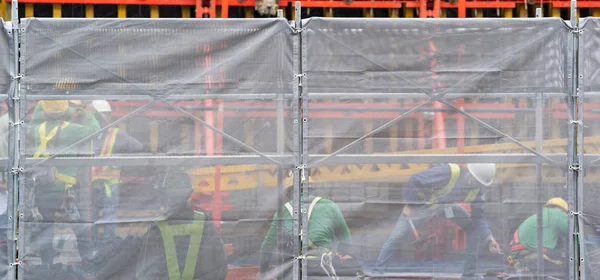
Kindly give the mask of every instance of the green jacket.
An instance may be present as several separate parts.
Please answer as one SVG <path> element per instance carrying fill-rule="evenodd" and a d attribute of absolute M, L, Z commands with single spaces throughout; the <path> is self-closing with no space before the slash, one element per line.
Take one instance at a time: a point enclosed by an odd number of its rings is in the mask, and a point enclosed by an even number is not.
<path fill-rule="evenodd" d="M 86 111 L 87 125 L 83 125 L 75 123 L 70 123 L 59 132 L 55 138 L 50 141 L 47 146 L 46 153 L 50 155 L 59 151 L 88 136 L 96 131 L 100 130 L 100 126 L 94 115 Z M 32 132 L 35 143 L 35 153 L 37 152 L 41 144 L 40 135 L 40 128 L 44 122 L 41 122 L 31 128 L 30 134 Z M 77 174 L 77 167 L 57 167 L 57 172 L 61 174 L 67 175 L 75 178 Z M 53 120 L 46 122 L 46 132 L 47 136 L 53 128 L 62 125 L 62 121 Z M 60 182 L 56 182 L 48 190 L 57 191 L 64 191 L 65 184 Z M 59 156 L 67 156 L 73 153 L 77 148 L 73 148 L 64 152 Z"/>
<path fill-rule="evenodd" d="M 309 221 L 309 229 L 308 236 L 310 241 L 318 248 L 325 248 L 335 252 L 339 244 L 351 244 L 351 234 L 344 217 L 339 208 L 333 201 L 326 199 L 322 199 L 315 205 Z M 275 213 L 269 230 L 261 246 L 261 253 L 260 258 L 261 268 L 261 272 L 265 272 L 268 268 L 272 257 L 272 253 L 277 244 L 277 225 L 278 213 Z M 282 224 L 284 232 L 291 235 L 293 222 L 292 218 L 287 210 L 284 207 L 279 213 L 283 212 L 283 222 Z M 315 198 L 309 197 L 309 204 Z"/>
<path fill-rule="evenodd" d="M 549 207 L 543 209 L 543 239 L 544 248 L 552 250 L 556 248 L 561 237 L 566 237 L 568 234 L 568 214 L 560 208 Z M 537 250 L 537 214 L 531 216 L 520 225 L 518 229 L 518 233 L 519 243 L 523 245 L 530 250 Z"/>

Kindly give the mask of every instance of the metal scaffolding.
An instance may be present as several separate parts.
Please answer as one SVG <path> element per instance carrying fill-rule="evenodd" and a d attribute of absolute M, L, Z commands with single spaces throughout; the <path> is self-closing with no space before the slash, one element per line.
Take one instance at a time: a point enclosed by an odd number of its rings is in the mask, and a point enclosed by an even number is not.
<path fill-rule="evenodd" d="M 17 0 L 12 0 L 12 39 L 14 55 L 11 94 L 8 98 L 10 122 L 10 156 L 5 163 L 10 167 L 9 180 L 10 204 L 8 247 L 11 262 L 8 279 L 17 279 L 16 269 L 21 263 L 16 249 L 25 247 L 24 240 L 18 237 L 18 219 L 20 196 L 19 187 L 30 168 L 36 166 L 95 166 L 99 165 L 142 166 L 214 166 L 240 164 L 273 164 L 277 165 L 278 209 L 283 207 L 283 180 L 286 170 L 293 170 L 294 180 L 293 192 L 294 196 L 293 235 L 303 237 L 295 244 L 293 270 L 294 279 L 307 279 L 307 259 L 305 255 L 308 250 L 308 231 L 301 228 L 308 228 L 307 210 L 310 205 L 308 179 L 311 169 L 330 164 L 407 163 L 521 163 L 536 164 L 538 247 L 538 272 L 543 272 L 542 207 L 543 188 L 542 171 L 545 166 L 555 166 L 567 172 L 567 186 L 569 193 L 570 218 L 569 223 L 569 254 L 570 264 L 569 279 L 585 279 L 583 253 L 585 244 L 578 241 L 584 239 L 582 213 L 583 198 L 581 194 L 583 183 L 582 173 L 585 164 L 591 165 L 600 159 L 600 154 L 583 154 L 583 92 L 579 89 L 582 78 L 582 66 L 579 61 L 581 28 L 576 16 L 576 0 L 571 0 L 570 34 L 567 47 L 567 79 L 570 83 L 567 88 L 568 116 L 568 142 L 567 153 L 545 153 L 542 149 L 544 130 L 543 101 L 550 97 L 563 98 L 565 93 L 557 92 L 513 93 L 495 94 L 494 97 L 535 98 L 535 109 L 513 109 L 520 112 L 526 111 L 535 115 L 535 148 L 531 148 L 512 136 L 474 116 L 478 109 L 461 109 L 444 98 L 487 96 L 482 93 L 431 93 L 427 92 L 407 93 L 309 93 L 305 86 L 311 79 L 307 74 L 306 57 L 311 55 L 303 45 L 309 39 L 302 19 L 300 2 L 295 2 L 295 20 L 290 26 L 290 33 L 293 37 L 294 70 L 295 74 L 293 92 L 282 93 L 234 94 L 221 95 L 208 93 L 193 95 L 169 93 L 161 95 L 142 87 L 135 89 L 143 93 L 138 95 L 68 95 L 69 99 L 90 100 L 109 97 L 118 100 L 141 100 L 147 103 L 90 135 L 44 159 L 32 158 L 23 150 L 24 130 L 22 126 L 29 101 L 41 100 L 66 99 L 65 95 L 38 94 L 32 95 L 22 94 L 21 85 L 22 71 L 19 67 L 22 43 L 19 35 L 26 29 L 19 21 Z M 98 158 L 82 156 L 74 157 L 64 157 L 58 156 L 72 147 L 89 140 L 108 128 L 116 126 L 149 109 L 156 104 L 161 104 L 243 148 L 249 150 L 248 154 L 230 155 L 146 155 L 140 154 Z M 350 148 L 397 123 L 415 112 L 443 112 L 455 112 L 523 149 L 523 153 L 504 154 L 498 153 L 464 154 L 346 154 Z M 360 98 L 365 96 L 380 98 L 390 97 L 401 99 L 428 98 L 417 107 L 388 109 L 400 114 L 395 118 L 373 129 L 330 154 L 309 154 L 309 112 L 316 109 L 309 106 L 308 98 Z M 194 114 L 187 111 L 191 108 L 175 105 L 175 101 L 202 99 L 244 100 L 256 99 L 274 101 L 275 107 L 262 110 L 276 110 L 277 142 L 276 153 L 262 152 Z M 284 145 L 286 116 L 291 110 L 292 122 L 292 152 L 286 152 Z M 100 65 L 96 65 L 117 79 L 127 81 L 118 74 Z M 346 108 L 342 111 L 386 111 L 374 109 Z M 428 108 L 434 101 L 442 104 L 447 108 Z M 198 110 L 214 110 L 216 106 L 197 106 Z M 279 233 L 282 239 L 283 226 L 280 218 L 278 225 Z M 244 110 L 244 108 L 230 108 L 227 110 Z M 284 265 L 282 259 L 278 259 L 278 265 Z M 585 93 L 595 97 L 599 93 Z M 78 54 L 83 60 L 87 59 L 85 55 Z M 285 106 L 291 100 L 291 109 Z"/>

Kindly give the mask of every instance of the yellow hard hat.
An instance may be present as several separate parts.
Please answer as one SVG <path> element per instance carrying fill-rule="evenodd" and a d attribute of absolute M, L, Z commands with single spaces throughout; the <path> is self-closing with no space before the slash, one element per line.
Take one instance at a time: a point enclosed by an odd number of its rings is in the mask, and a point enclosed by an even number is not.
<path fill-rule="evenodd" d="M 557 197 L 549 199 L 545 205 L 545 207 L 552 206 L 556 206 L 564 210 L 564 211 L 568 211 L 568 203 L 563 199 L 559 197 Z"/>
<path fill-rule="evenodd" d="M 43 100 L 41 101 L 40 101 L 43 111 L 47 113 L 60 113 L 65 112 L 69 108 L 69 104 L 67 100 Z"/>

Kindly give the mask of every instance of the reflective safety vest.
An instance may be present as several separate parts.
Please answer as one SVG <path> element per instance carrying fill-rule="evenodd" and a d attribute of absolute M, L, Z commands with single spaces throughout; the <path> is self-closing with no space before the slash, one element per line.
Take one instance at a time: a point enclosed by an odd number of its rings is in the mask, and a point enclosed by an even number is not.
<path fill-rule="evenodd" d="M 451 170 L 451 174 L 450 179 L 447 185 L 443 188 L 439 190 L 435 191 L 429 199 L 427 203 L 432 208 L 436 208 L 438 205 L 438 200 L 452 191 L 458 180 L 460 176 L 460 166 L 456 164 L 448 164 Z M 472 202 L 476 198 L 480 191 L 479 186 L 470 191 L 463 200 L 463 202 L 468 203 Z M 421 191 L 418 195 L 420 198 L 425 200 L 427 199 L 424 193 Z"/>
<path fill-rule="evenodd" d="M 112 197 L 112 192 L 109 186 L 117 184 L 120 182 L 120 170 L 112 168 L 108 166 L 93 166 L 92 169 L 92 182 L 99 180 L 104 180 L 104 184 L 103 184 L 105 191 L 107 197 Z M 118 128 L 114 128 L 110 127 L 105 135 L 103 144 L 102 148 L 100 152 L 100 157 L 108 157 L 112 155 L 112 151 L 115 143 L 118 130 Z"/>
<path fill-rule="evenodd" d="M 322 198 L 323 197 L 315 197 L 311 203 L 308 210 L 308 221 L 310 221 L 310 218 L 312 214 L 313 210 L 315 206 Z M 284 205 L 292 218 L 293 216 L 293 208 L 289 201 Z M 315 249 L 318 247 L 310 240 L 308 240 L 308 244 L 310 248 Z M 301 237 L 302 235 L 302 230 L 301 228 L 300 235 Z"/>
<path fill-rule="evenodd" d="M 49 157 L 47 150 L 48 143 L 57 135 L 59 129 L 63 129 L 71 124 L 65 121 L 62 125 L 58 125 L 53 128 L 47 135 L 46 130 L 47 122 L 41 123 L 38 129 L 40 144 L 35 154 L 34 153 L 34 158 L 38 158 L 42 157 L 45 158 Z M 72 176 L 65 174 L 59 173 L 56 168 L 57 167 L 52 167 L 53 176 L 56 180 L 60 182 L 65 183 L 65 191 L 68 187 L 76 184 L 76 178 Z"/>
<path fill-rule="evenodd" d="M 155 222 L 161 233 L 164 246 L 165 256 L 169 278 L 169 280 L 193 280 L 194 278 L 196 266 L 204 230 L 204 223 L 205 215 L 201 212 L 194 211 L 194 220 L 190 223 L 174 225 L 169 225 L 167 221 L 164 220 Z M 175 237 L 180 237 L 183 236 L 190 236 L 188 249 L 183 270 L 183 274 L 181 273 L 176 250 Z"/>

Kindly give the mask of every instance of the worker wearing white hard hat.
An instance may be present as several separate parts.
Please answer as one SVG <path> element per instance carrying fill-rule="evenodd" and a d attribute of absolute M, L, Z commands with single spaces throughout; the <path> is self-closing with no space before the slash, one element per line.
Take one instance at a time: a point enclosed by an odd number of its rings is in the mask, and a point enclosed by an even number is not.
<path fill-rule="evenodd" d="M 96 221 L 101 210 L 104 227 L 104 238 L 108 240 L 116 236 L 117 215 L 120 193 L 120 168 L 112 166 L 92 166 L 92 185 L 94 186 L 95 196 L 93 216 Z M 110 103 L 105 100 L 93 100 L 91 106 L 96 110 L 96 117 L 103 128 L 102 132 L 97 135 L 92 142 L 95 156 L 104 157 L 109 157 L 121 153 L 134 154 L 143 150 L 143 145 L 135 139 L 116 127 L 105 127 L 112 122 L 110 114 L 112 110 Z"/>
<path fill-rule="evenodd" d="M 374 271 L 375 274 L 383 274 L 391 264 L 393 258 L 399 251 L 424 240 L 418 229 L 425 224 L 430 217 L 438 217 L 452 221 L 467 232 L 467 242 L 465 251 L 466 257 L 463 274 L 463 279 L 474 277 L 478 255 L 479 240 L 484 240 L 489 251 L 493 253 L 500 253 L 500 247 L 493 236 L 484 213 L 483 204 L 485 196 L 485 188 L 493 185 L 496 169 L 495 164 L 468 164 L 464 166 L 456 164 L 442 164 L 412 175 L 403 193 L 405 207 L 393 231 L 381 249 Z M 459 202 L 471 204 L 471 213 L 461 206 Z"/>

